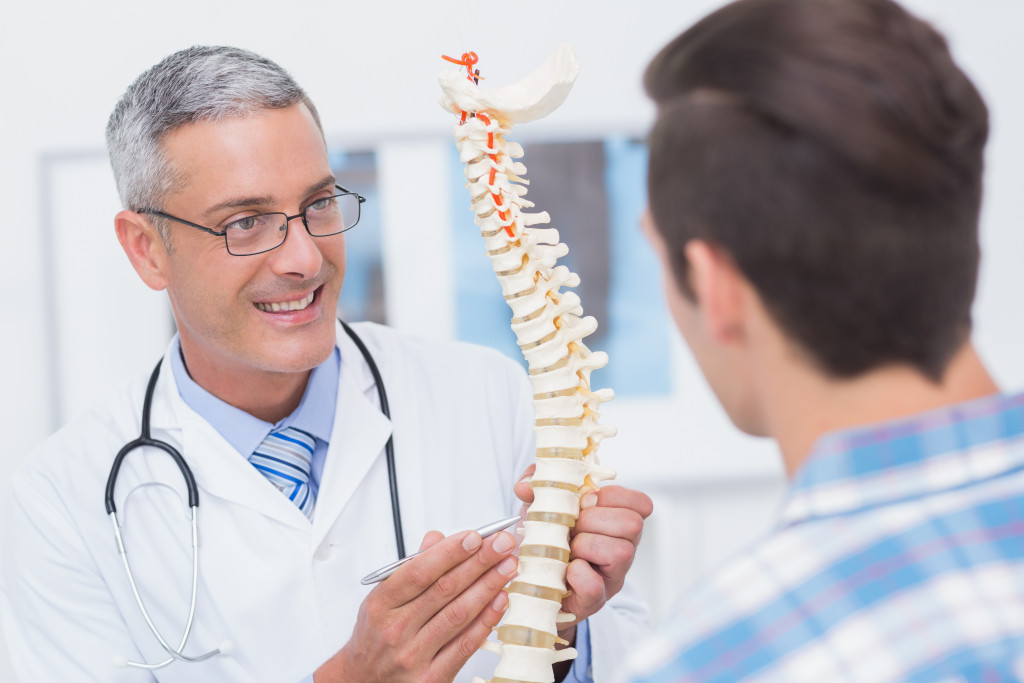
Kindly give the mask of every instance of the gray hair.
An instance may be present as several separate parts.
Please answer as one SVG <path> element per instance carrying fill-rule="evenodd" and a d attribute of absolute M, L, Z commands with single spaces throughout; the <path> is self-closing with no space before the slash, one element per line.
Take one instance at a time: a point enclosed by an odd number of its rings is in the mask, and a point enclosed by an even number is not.
<path fill-rule="evenodd" d="M 234 47 L 212 46 L 195 46 L 170 55 L 138 77 L 120 99 L 109 119 L 106 130 L 107 147 L 118 191 L 125 209 L 160 209 L 163 200 L 183 183 L 182 173 L 170 164 L 161 146 L 163 138 L 172 130 L 186 124 L 242 116 L 261 110 L 284 108 L 298 102 L 305 104 L 322 132 L 319 116 L 309 97 L 287 72 L 275 63 L 254 53 Z"/>

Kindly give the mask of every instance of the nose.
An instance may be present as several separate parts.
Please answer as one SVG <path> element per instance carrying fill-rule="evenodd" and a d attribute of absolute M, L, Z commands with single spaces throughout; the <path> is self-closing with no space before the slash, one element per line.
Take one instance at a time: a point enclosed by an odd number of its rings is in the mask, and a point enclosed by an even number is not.
<path fill-rule="evenodd" d="M 298 276 L 304 279 L 312 278 L 319 273 L 323 263 L 323 256 L 315 238 L 309 234 L 300 215 L 288 219 L 287 233 L 284 242 L 278 247 L 270 252 L 271 258 L 271 266 L 275 273 L 281 275 Z"/>

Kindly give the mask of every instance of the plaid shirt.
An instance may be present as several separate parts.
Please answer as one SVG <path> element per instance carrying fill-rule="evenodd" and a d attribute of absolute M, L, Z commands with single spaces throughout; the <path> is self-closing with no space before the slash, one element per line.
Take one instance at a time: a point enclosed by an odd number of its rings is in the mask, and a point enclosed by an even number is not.
<path fill-rule="evenodd" d="M 642 682 L 767 680 L 778 681 L 1024 681 L 1024 394 L 1012 396 L 993 396 L 899 420 L 824 436 L 796 475 L 774 532 L 730 563 L 682 605 L 669 629 L 630 659 L 626 677 Z"/>

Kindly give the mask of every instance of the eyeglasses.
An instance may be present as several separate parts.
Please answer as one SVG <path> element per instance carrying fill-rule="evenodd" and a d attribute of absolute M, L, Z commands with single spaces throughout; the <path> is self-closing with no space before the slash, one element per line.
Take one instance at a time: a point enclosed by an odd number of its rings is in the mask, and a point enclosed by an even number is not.
<path fill-rule="evenodd" d="M 154 209 L 138 209 L 138 213 L 155 215 L 199 229 L 212 235 L 225 238 L 226 248 L 230 254 L 239 256 L 259 254 L 275 249 L 285 241 L 290 223 L 293 219 L 301 217 L 306 230 L 311 236 L 324 237 L 338 234 L 347 231 L 358 223 L 360 216 L 360 206 L 367 199 L 338 185 L 334 186 L 340 193 L 313 202 L 300 213 L 290 216 L 282 212 L 264 213 L 244 217 L 228 223 L 222 231 L 217 231 Z"/>

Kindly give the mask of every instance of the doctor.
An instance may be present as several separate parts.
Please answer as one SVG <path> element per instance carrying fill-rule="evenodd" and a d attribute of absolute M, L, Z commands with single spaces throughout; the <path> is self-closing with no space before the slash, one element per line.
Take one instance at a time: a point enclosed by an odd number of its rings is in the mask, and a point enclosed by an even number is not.
<path fill-rule="evenodd" d="M 532 458 L 530 387 L 518 366 L 489 349 L 409 338 L 379 325 L 355 324 L 353 338 L 337 324 L 334 313 L 345 270 L 345 230 L 356 223 L 361 197 L 334 184 L 317 111 L 301 88 L 277 65 L 242 49 L 196 47 L 174 54 L 141 75 L 120 100 L 108 124 L 108 147 L 124 209 L 114 218 L 117 237 L 140 278 L 152 289 L 167 291 L 178 331 L 156 371 L 148 422 L 151 435 L 181 452 L 197 482 L 199 547 L 194 619 L 182 652 L 190 657 L 221 650 L 198 663 L 176 661 L 161 669 L 115 668 L 111 661 L 158 664 L 167 658 L 135 599 L 100 500 L 115 453 L 141 433 L 148 372 L 124 392 L 70 424 L 37 448 L 13 481 L 3 571 L 3 625 L 20 681 L 441 681 L 491 675 L 496 658 L 474 654 L 507 607 L 502 587 L 515 572 L 514 538 L 505 532 L 483 539 L 474 531 L 443 536 L 433 529 L 465 529 L 518 512 L 529 487 L 518 481 Z M 609 485 L 587 504 L 576 528 L 566 607 L 580 618 L 561 634 L 581 651 L 565 680 L 601 679 L 643 633 L 644 608 L 622 583 L 652 504 L 644 494 Z M 189 620 L 193 555 L 185 484 L 172 457 L 149 446 L 127 455 L 112 493 L 138 592 L 154 627 L 175 648 Z M 392 437 L 404 533 L 428 550 L 371 590 L 358 584 L 363 574 L 396 558 L 385 450 Z M 356 340 L 364 343 L 386 386 L 391 419 L 384 416 L 373 373 Z"/>

